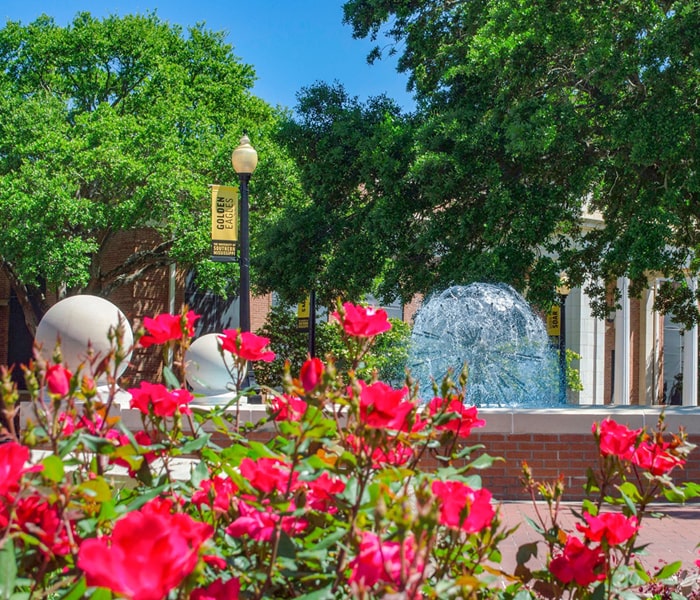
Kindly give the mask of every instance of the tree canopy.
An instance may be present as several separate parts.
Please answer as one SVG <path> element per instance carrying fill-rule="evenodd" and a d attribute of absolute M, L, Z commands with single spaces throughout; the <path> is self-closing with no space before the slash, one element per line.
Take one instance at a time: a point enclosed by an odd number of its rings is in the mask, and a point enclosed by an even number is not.
<path fill-rule="evenodd" d="M 329 277 L 335 263 L 324 258 L 348 256 L 344 271 L 349 286 L 360 279 L 380 278 L 384 293 L 405 298 L 452 284 L 477 280 L 510 282 L 542 306 L 554 300 L 556 284 L 564 271 L 572 285 L 582 286 L 594 297 L 597 314 L 604 315 L 617 300 L 607 292 L 619 276 L 630 277 L 632 294 L 645 288 L 649 272 L 667 278 L 657 305 L 688 325 L 698 318 L 697 295 L 685 279 L 700 272 L 700 173 L 698 139 L 700 124 L 700 8 L 696 0 L 665 2 L 645 0 L 569 0 L 529 3 L 512 0 L 348 0 L 343 9 L 356 37 L 372 37 L 380 43 L 369 59 L 380 57 L 383 47 L 399 54 L 399 69 L 408 73 L 420 108 L 409 118 L 387 110 L 374 116 L 368 135 L 345 136 L 344 154 L 313 155 L 314 170 L 324 170 L 322 175 L 305 174 L 304 184 L 320 207 L 308 207 L 306 226 L 320 233 L 345 221 L 345 232 L 334 231 L 332 248 L 308 234 L 309 269 Z M 309 109 L 323 90 L 311 90 L 301 96 L 295 139 L 331 140 L 357 111 L 346 104 L 340 112 L 325 103 L 320 111 Z M 351 174 L 356 156 L 361 156 L 365 172 L 353 181 L 362 186 L 328 189 L 328 184 Z M 583 209 L 601 212 L 605 227 L 582 228 Z M 311 157 L 304 144 L 296 146 L 303 163 Z"/>
<path fill-rule="evenodd" d="M 5 223 L 0 241 L 0 265 L 28 310 L 27 298 L 41 288 L 108 295 L 113 288 L 130 282 L 152 268 L 175 262 L 196 269 L 202 283 L 222 293 L 235 289 L 237 266 L 209 262 L 210 201 L 207 186 L 213 183 L 231 184 L 238 181 L 230 163 L 231 152 L 245 130 L 265 161 L 252 185 L 258 207 L 264 208 L 284 188 L 293 187 L 293 171 L 270 138 L 278 117 L 277 111 L 250 93 L 255 77 L 252 66 L 241 63 L 221 32 L 212 32 L 199 25 L 184 31 L 151 14 L 95 19 L 88 13 L 79 13 L 68 27 L 60 27 L 46 15 L 27 25 L 9 21 L 0 32 L 0 209 Z M 117 233 L 146 227 L 157 230 L 160 241 L 142 248 L 114 268 L 105 268 L 104 251 Z M 40 315 L 27 314 L 29 324 Z"/>

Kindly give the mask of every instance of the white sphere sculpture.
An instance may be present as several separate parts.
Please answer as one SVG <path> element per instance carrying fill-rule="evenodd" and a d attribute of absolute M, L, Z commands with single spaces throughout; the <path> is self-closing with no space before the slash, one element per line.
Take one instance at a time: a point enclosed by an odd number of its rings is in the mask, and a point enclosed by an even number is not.
<path fill-rule="evenodd" d="M 121 322 L 123 327 L 123 345 L 128 351 L 126 358 L 119 364 L 116 374 L 118 378 L 128 366 L 134 341 L 132 328 L 122 311 L 106 299 L 90 295 L 78 295 L 63 299 L 50 308 L 39 323 L 36 331 L 35 340 L 41 347 L 44 357 L 50 356 L 59 338 L 63 361 L 68 368 L 74 370 L 86 359 L 88 343 L 91 343 L 94 350 L 99 356 L 106 356 L 110 349 L 108 335 L 110 328 L 116 328 Z M 106 383 L 106 374 L 97 379 L 97 384 Z"/>
<path fill-rule="evenodd" d="M 186 377 L 187 383 L 191 386 L 194 393 L 212 399 L 219 396 L 232 396 L 235 391 L 235 381 L 237 374 L 232 356 L 226 351 L 223 358 L 220 349 L 219 333 L 210 333 L 197 338 L 192 342 L 185 355 Z"/>

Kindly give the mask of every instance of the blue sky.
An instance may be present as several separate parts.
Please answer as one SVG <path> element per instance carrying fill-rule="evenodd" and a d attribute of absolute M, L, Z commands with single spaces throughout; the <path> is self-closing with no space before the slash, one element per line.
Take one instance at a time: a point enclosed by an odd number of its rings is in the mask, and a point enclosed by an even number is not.
<path fill-rule="evenodd" d="M 227 41 L 234 46 L 234 53 L 246 63 L 254 67 L 258 77 L 253 93 L 271 104 L 293 108 L 298 90 L 317 81 L 340 81 L 349 93 L 365 101 L 367 97 L 385 93 L 406 110 L 412 110 L 414 104 L 406 89 L 407 77 L 395 71 L 395 59 L 385 59 L 373 65 L 366 64 L 366 55 L 373 44 L 367 40 L 353 40 L 350 26 L 342 24 L 342 0 L 197 0 L 0 0 L 0 20 L 3 25 L 9 19 L 27 24 L 43 13 L 52 16 L 59 25 L 68 25 L 77 12 L 88 11 L 97 17 L 115 14 L 143 13 L 154 10 L 161 19 L 184 27 L 203 21 L 208 29 L 228 32 Z"/>

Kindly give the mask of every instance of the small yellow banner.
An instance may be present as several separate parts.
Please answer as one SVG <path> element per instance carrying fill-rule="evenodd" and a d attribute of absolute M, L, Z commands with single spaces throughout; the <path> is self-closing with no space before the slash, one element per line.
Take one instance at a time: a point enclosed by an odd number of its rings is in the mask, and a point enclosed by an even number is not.
<path fill-rule="evenodd" d="M 306 297 L 303 302 L 298 304 L 297 309 L 297 331 L 309 331 L 310 305 L 310 298 Z"/>
<path fill-rule="evenodd" d="M 212 185 L 211 210 L 211 238 L 212 242 L 211 259 L 220 262 L 231 262 L 237 260 L 239 222 L 238 221 L 238 188 L 234 186 L 228 186 Z"/>
<path fill-rule="evenodd" d="M 560 314 L 561 316 L 560 306 L 554 304 L 547 315 L 547 331 L 549 336 L 558 336 L 561 334 L 560 321 Z"/>

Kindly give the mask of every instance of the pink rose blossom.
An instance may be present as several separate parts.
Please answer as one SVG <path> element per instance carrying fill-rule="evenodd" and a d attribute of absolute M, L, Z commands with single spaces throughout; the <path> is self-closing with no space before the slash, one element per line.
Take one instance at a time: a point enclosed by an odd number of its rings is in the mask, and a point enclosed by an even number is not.
<path fill-rule="evenodd" d="M 195 588 L 190 595 L 190 600 L 236 600 L 239 598 L 240 586 L 240 581 L 236 578 L 232 578 L 223 583 L 220 577 L 205 588 Z"/>
<path fill-rule="evenodd" d="M 218 337 L 222 345 L 222 349 L 246 361 L 256 361 L 271 362 L 275 357 L 275 352 L 263 350 L 268 346 L 270 342 L 269 338 L 264 337 L 248 332 L 241 332 L 240 330 L 224 329 L 222 335 Z"/>
<path fill-rule="evenodd" d="M 584 518 L 588 526 L 583 526 L 580 523 L 576 525 L 577 529 L 584 534 L 587 539 L 593 542 L 599 542 L 605 539 L 610 546 L 616 546 L 629 540 L 639 529 L 638 521 L 635 516 L 627 517 L 620 513 L 602 513 L 596 516 L 584 512 Z"/>
<path fill-rule="evenodd" d="M 73 375 L 71 371 L 67 369 L 62 365 L 55 364 L 48 367 L 46 374 L 46 381 L 48 389 L 50 393 L 62 397 L 67 395 L 70 389 L 70 382 Z"/>
<path fill-rule="evenodd" d="M 384 582 L 398 587 L 402 582 L 402 572 L 407 580 L 412 574 L 422 571 L 422 564 L 416 560 L 416 546 L 414 538 L 408 537 L 401 542 L 393 541 L 382 541 L 374 532 L 362 531 L 358 555 L 350 562 L 351 574 L 348 582 L 357 584 L 364 588 L 371 587 L 380 582 Z"/>
<path fill-rule="evenodd" d="M 443 415 L 448 419 L 435 426 L 435 429 L 450 431 L 459 436 L 465 437 L 469 435 L 473 427 L 483 427 L 486 423 L 484 420 L 477 418 L 477 408 L 474 406 L 467 407 L 459 400 L 455 398 L 446 398 L 434 397 L 428 405 L 428 412 L 431 417 L 438 415 Z"/>
<path fill-rule="evenodd" d="M 144 317 L 144 328 L 148 333 L 140 338 L 139 342 L 142 347 L 147 348 L 153 345 L 162 344 L 172 341 L 182 339 L 184 335 L 191 338 L 194 334 L 194 322 L 201 317 L 190 310 L 184 317 L 185 323 L 185 329 L 183 332 L 183 315 L 160 314 L 154 318 Z"/>
<path fill-rule="evenodd" d="M 626 460 L 630 459 L 634 451 L 636 441 L 642 430 L 631 430 L 627 427 L 619 424 L 609 418 L 602 421 L 600 424 L 594 423 L 592 429 L 598 440 L 600 453 L 604 456 L 612 455 Z"/>
<path fill-rule="evenodd" d="M 324 370 L 324 363 L 318 358 L 314 357 L 305 361 L 300 370 L 300 380 L 305 391 L 310 392 L 319 384 Z"/>
<path fill-rule="evenodd" d="M 653 475 L 658 476 L 663 475 L 669 472 L 677 466 L 681 466 L 685 464 L 685 460 L 668 452 L 671 445 L 666 442 L 659 442 L 643 441 L 634 451 L 631 458 L 633 464 L 647 470 Z"/>
<path fill-rule="evenodd" d="M 338 311 L 334 312 L 332 316 L 339 321 L 345 332 L 351 336 L 361 338 L 371 338 L 392 328 L 388 319 L 386 311 L 372 307 L 365 307 L 347 302 L 343 304 L 342 313 Z"/>
<path fill-rule="evenodd" d="M 193 571 L 198 562 L 200 546 L 214 533 L 211 526 L 200 523 L 181 513 L 171 514 L 164 512 L 167 504 L 157 503 L 152 506 L 150 502 L 137 511 L 133 511 L 116 521 L 111 536 L 84 540 L 80 546 L 77 564 L 85 573 L 88 586 L 104 587 L 131 600 L 162 600 Z"/>
<path fill-rule="evenodd" d="M 577 538 L 573 536 L 568 536 L 563 552 L 551 560 L 549 567 L 550 572 L 564 584 L 574 582 L 581 586 L 586 586 L 594 582 L 605 579 L 605 557 L 599 547 L 590 548 Z"/>
<path fill-rule="evenodd" d="M 487 489 L 474 490 L 462 482 L 456 481 L 438 481 L 432 482 L 432 491 L 440 508 L 440 515 L 439 519 L 441 524 L 453 528 L 460 529 L 468 533 L 477 533 L 488 527 L 492 522 L 495 515 L 495 511 L 491 503 L 492 495 Z"/>
<path fill-rule="evenodd" d="M 153 384 L 143 381 L 139 388 L 132 388 L 127 391 L 132 395 L 130 403 L 131 408 L 136 408 L 146 415 L 151 414 L 161 417 L 171 417 L 178 413 L 183 414 L 189 414 L 190 412 L 188 405 L 194 398 L 192 394 L 186 389 L 176 389 L 171 391 L 161 384 Z"/>

